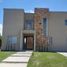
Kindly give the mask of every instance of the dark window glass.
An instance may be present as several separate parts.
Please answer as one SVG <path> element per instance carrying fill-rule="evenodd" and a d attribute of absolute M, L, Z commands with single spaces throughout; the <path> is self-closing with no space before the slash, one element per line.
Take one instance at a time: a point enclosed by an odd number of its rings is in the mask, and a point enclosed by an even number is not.
<path fill-rule="evenodd" d="M 47 19 L 45 18 L 43 18 L 43 32 L 45 36 L 46 34 L 46 25 Z"/>
<path fill-rule="evenodd" d="M 24 29 L 30 30 L 33 29 L 33 20 L 26 20 L 25 23 Z"/>
<path fill-rule="evenodd" d="M 15 45 L 17 42 L 17 37 L 13 36 L 15 37 L 8 37 L 8 44 L 9 44 L 12 45 L 10 44 Z"/>
<path fill-rule="evenodd" d="M 67 20 L 65 20 L 65 24 L 67 27 Z"/>

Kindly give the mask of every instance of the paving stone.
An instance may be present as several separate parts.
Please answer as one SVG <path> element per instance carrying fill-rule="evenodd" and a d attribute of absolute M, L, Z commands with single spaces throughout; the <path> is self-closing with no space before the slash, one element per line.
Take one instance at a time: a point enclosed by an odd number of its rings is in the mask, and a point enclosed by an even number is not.
<path fill-rule="evenodd" d="M 0 67 L 27 67 L 27 63 L 0 63 Z"/>
<path fill-rule="evenodd" d="M 28 62 L 30 57 L 9 57 L 2 61 L 3 62 L 9 62 L 12 63 L 10 62 L 14 63 L 12 62 L 17 63 L 15 62 L 20 63 L 27 63 Z"/>
<path fill-rule="evenodd" d="M 31 55 L 32 55 L 32 51 L 24 51 L 22 52 L 18 52 L 14 54 L 13 54 L 9 57 L 2 61 L 2 63 L 0 63 L 0 67 L 27 67 L 27 64 L 29 60 Z"/>
<path fill-rule="evenodd" d="M 63 55 L 63 56 L 67 57 L 67 52 L 58 52 L 58 53 Z"/>
<path fill-rule="evenodd" d="M 18 54 L 27 53 L 28 54 L 34 52 L 32 51 L 23 51 L 21 52 L 17 52 Z"/>
<path fill-rule="evenodd" d="M 13 54 L 12 57 L 30 57 L 32 55 L 30 54 Z"/>

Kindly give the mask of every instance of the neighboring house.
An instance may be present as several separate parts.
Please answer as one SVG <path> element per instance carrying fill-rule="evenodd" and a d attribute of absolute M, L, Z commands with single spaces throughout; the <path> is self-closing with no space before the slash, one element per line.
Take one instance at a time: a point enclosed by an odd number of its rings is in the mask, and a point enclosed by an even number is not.
<path fill-rule="evenodd" d="M 67 12 L 57 12 L 49 11 L 49 9 L 47 8 L 35 8 L 34 13 L 25 13 L 23 9 L 4 9 L 4 13 L 3 24 L 3 39 L 2 48 L 0 49 L 5 50 L 15 50 L 20 51 L 25 50 L 44 51 L 67 51 Z"/>

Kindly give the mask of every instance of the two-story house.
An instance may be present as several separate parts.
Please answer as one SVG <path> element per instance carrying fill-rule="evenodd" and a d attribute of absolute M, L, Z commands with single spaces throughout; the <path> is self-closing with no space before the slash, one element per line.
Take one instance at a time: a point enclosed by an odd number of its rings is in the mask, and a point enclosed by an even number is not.
<path fill-rule="evenodd" d="M 24 13 L 26 12 L 22 9 L 4 9 L 3 25 L 3 39 L 2 50 L 15 50 L 20 51 L 25 50 L 44 51 L 67 51 L 67 12 L 57 11 L 58 12 L 49 11 L 49 9 L 47 8 L 35 8 L 34 13 Z"/>

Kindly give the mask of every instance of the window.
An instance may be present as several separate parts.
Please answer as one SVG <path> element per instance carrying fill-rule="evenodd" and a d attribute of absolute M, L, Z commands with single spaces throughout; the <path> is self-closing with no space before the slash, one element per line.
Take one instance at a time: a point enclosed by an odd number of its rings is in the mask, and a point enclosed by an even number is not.
<path fill-rule="evenodd" d="M 47 18 L 43 18 L 43 33 L 45 36 L 48 35 L 48 29 Z"/>
<path fill-rule="evenodd" d="M 15 37 L 8 37 L 8 44 L 15 45 L 17 42 L 17 37 L 13 36 Z"/>
<path fill-rule="evenodd" d="M 67 20 L 65 20 L 65 24 L 67 27 Z"/>
<path fill-rule="evenodd" d="M 30 30 L 33 29 L 33 20 L 26 20 L 25 22 L 24 29 Z"/>

